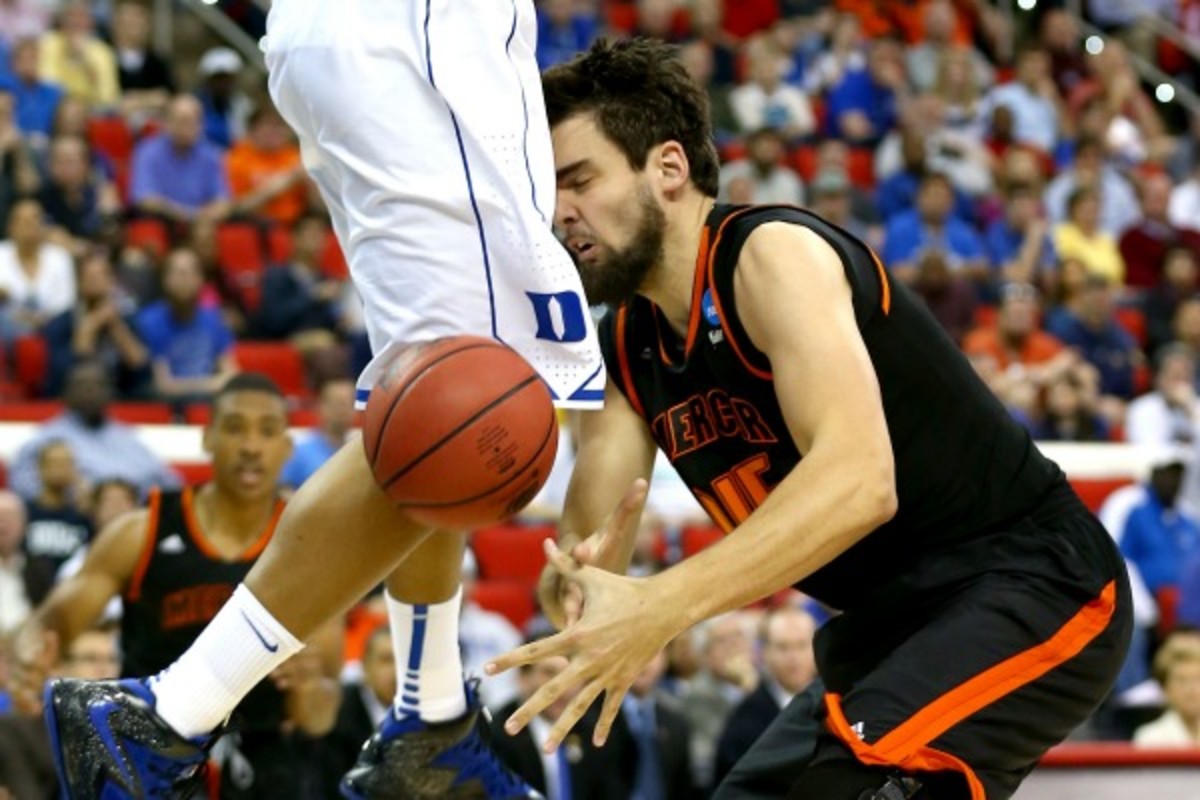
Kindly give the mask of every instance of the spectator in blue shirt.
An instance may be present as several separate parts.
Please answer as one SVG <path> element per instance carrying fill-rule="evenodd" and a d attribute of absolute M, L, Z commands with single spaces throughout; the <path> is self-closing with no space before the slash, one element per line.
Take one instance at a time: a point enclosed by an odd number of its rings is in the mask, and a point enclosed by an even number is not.
<path fill-rule="evenodd" d="M 1004 216 L 992 222 L 985 231 L 984 242 L 995 282 L 1000 284 L 1014 282 L 1045 286 L 1047 276 L 1056 270 L 1056 255 L 1049 233 L 1049 225 L 1037 189 L 1027 184 L 1009 186 L 1005 193 Z"/>
<path fill-rule="evenodd" d="M 1157 595 L 1163 590 L 1179 589 L 1183 564 L 1200 552 L 1200 525 L 1176 504 L 1182 486 L 1188 455 L 1181 451 L 1170 457 L 1157 457 L 1146 486 L 1145 499 L 1130 511 L 1119 541 L 1120 548 L 1125 557 L 1136 566 L 1150 592 Z"/>
<path fill-rule="evenodd" d="M 1177 623 L 1200 629 L 1200 550 L 1190 556 L 1185 563 L 1181 572 L 1181 584 L 1179 602 L 1177 610 Z"/>
<path fill-rule="evenodd" d="M 928 164 L 926 138 L 922 133 L 912 130 L 901 130 L 900 135 L 900 151 L 903 167 L 880 181 L 876 189 L 876 205 L 880 216 L 886 221 L 897 215 L 914 209 L 918 192 L 923 178 L 928 173 L 935 170 Z M 954 187 L 954 215 L 965 221 L 970 220 L 973 215 L 971 199 Z"/>
<path fill-rule="evenodd" d="M 60 87 L 40 80 L 38 76 L 38 44 L 36 39 L 23 39 L 14 45 L 11 56 L 11 79 L 5 87 L 13 93 L 16 99 L 16 118 L 18 127 L 28 136 L 47 137 L 51 134 L 56 110 L 65 93 Z"/>
<path fill-rule="evenodd" d="M 163 298 L 142 310 L 137 319 L 140 336 L 150 351 L 155 391 L 161 398 L 179 403 L 204 402 L 237 370 L 231 351 L 233 337 L 217 309 L 200 306 L 200 297 L 205 280 L 199 258 L 190 249 L 176 249 L 167 256 L 163 268 Z"/>
<path fill-rule="evenodd" d="M 1101 394 L 1126 400 L 1131 399 L 1134 393 L 1134 366 L 1142 360 L 1136 339 L 1115 320 L 1113 289 L 1103 276 L 1088 274 L 1082 289 L 1048 317 L 1044 328 L 1066 345 L 1075 349 L 1098 371 L 1100 377 L 1099 388 Z"/>
<path fill-rule="evenodd" d="M 573 0 L 546 0 L 537 6 L 538 29 L 536 55 L 539 68 L 543 70 L 568 60 L 589 47 L 598 34 L 599 21 L 594 10 L 585 11 Z"/>
<path fill-rule="evenodd" d="M 198 99 L 188 95 L 178 95 L 170 103 L 167 110 L 164 131 L 142 141 L 135 150 L 132 163 L 130 196 L 131 202 L 139 211 L 179 222 L 189 222 L 199 217 L 211 220 L 221 219 L 228 214 L 230 194 L 222 152 L 202 137 L 202 112 Z"/>
<path fill-rule="evenodd" d="M 854 145 L 875 146 L 896 126 L 898 115 L 898 93 L 903 90 L 906 81 L 904 64 L 900 46 L 896 41 L 881 38 L 871 41 L 866 69 L 850 70 L 831 91 L 828 100 L 828 115 L 830 134 L 834 137 L 843 139 Z"/>
<path fill-rule="evenodd" d="M 910 284 L 915 280 L 918 262 L 923 252 L 937 250 L 944 252 L 950 271 L 965 276 L 978 284 L 987 282 L 988 274 L 982 241 L 972 226 L 953 215 L 955 198 L 953 188 L 946 177 L 938 173 L 929 173 L 921 181 L 915 209 L 897 215 L 888 221 L 884 239 L 883 258 L 897 278 Z"/>
<path fill-rule="evenodd" d="M 334 378 L 327 381 L 320 387 L 317 406 L 318 418 L 318 427 L 297 444 L 291 458 L 281 473 L 280 483 L 295 490 L 339 449 L 344 445 L 354 422 L 356 389 L 354 382 L 347 378 Z"/>

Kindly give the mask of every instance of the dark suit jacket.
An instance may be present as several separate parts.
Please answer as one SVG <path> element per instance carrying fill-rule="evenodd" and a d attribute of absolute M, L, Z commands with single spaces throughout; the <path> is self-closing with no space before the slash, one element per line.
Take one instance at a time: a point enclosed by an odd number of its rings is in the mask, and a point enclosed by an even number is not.
<path fill-rule="evenodd" d="M 657 749 L 667 800 L 692 800 L 698 795 L 692 778 L 690 751 L 690 725 L 678 707 L 677 701 L 667 695 L 655 694 L 655 712 Z M 638 755 L 636 740 L 622 712 L 613 728 L 608 746 L 615 746 L 632 751 L 636 759 Z"/>
<path fill-rule="evenodd" d="M 305 284 L 293 271 L 290 265 L 271 266 L 264 272 L 262 284 L 262 303 L 253 323 L 257 335 L 271 339 L 284 339 L 302 331 L 322 328 L 332 330 L 336 327 L 337 319 L 335 307 L 332 303 L 318 299 L 313 293 L 313 286 Z"/>
<path fill-rule="evenodd" d="M 576 726 L 563 746 L 568 748 L 568 757 L 572 759 L 571 768 L 572 800 L 612 800 L 629 797 L 632 790 L 637 755 L 631 737 L 611 737 L 605 748 L 595 748 L 590 741 L 598 713 L 594 707 Z M 539 753 L 528 727 L 513 737 L 503 731 L 503 723 L 518 707 L 518 702 L 512 702 L 492 717 L 492 748 L 505 764 L 534 788 L 544 793 L 546 789 L 546 778 Z M 626 727 L 619 719 L 613 730 Z"/>
<path fill-rule="evenodd" d="M 768 690 L 766 680 L 762 680 L 756 690 L 748 696 L 732 711 L 718 742 L 714 770 L 714 786 L 719 785 L 735 764 L 748 750 L 779 714 L 781 708 Z"/>
<path fill-rule="evenodd" d="M 321 790 L 316 796 L 327 798 L 339 797 L 338 784 L 341 778 L 354 764 L 361 748 L 374 731 L 368 712 L 362 700 L 360 684 L 354 683 L 343 687 L 342 698 L 334 728 L 324 737 L 315 743 L 318 752 L 316 757 L 320 764 L 319 773 Z"/>

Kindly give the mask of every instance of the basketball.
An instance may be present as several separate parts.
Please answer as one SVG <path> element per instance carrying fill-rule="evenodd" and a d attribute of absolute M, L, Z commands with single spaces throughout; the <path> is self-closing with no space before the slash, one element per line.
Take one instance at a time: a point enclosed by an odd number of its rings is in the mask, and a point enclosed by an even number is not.
<path fill-rule="evenodd" d="M 546 481 L 557 452 L 558 428 L 549 390 L 533 367 L 508 346 L 485 337 L 454 336 L 414 346 L 401 352 L 371 392 L 364 415 L 363 443 L 375 479 L 401 509 L 420 522 L 445 529 L 465 529 L 501 521 L 512 516 L 530 502 Z"/>

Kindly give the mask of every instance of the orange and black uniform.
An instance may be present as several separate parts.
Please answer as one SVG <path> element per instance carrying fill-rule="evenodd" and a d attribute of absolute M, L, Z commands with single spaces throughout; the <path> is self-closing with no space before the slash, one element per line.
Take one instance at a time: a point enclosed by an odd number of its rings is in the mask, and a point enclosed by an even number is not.
<path fill-rule="evenodd" d="M 155 675 L 175 662 L 199 635 L 240 584 L 269 541 L 283 506 L 281 502 L 266 529 L 244 553 L 234 560 L 224 559 L 208 542 L 193 513 L 193 490 L 187 487 L 181 491 L 152 492 L 148 505 L 149 521 L 144 544 L 133 578 L 125 595 L 121 629 L 124 677 Z M 232 714 L 227 735 L 237 754 L 218 746 L 215 751 L 220 769 L 221 800 L 236 798 L 295 798 L 300 792 L 297 745 L 281 730 L 285 719 L 284 696 L 266 679 L 247 695 Z"/>
<path fill-rule="evenodd" d="M 1130 632 L 1130 607 L 1123 563 L 1104 530 L 1074 494 L 1060 469 L 1039 452 L 1024 429 L 1012 420 L 917 298 L 890 278 L 874 254 L 853 236 L 807 212 L 788 207 L 716 207 L 708 218 L 697 260 L 690 324 L 682 342 L 653 303 L 640 297 L 607 315 L 600 336 L 611 378 L 650 427 L 653 437 L 716 523 L 729 530 L 745 519 L 802 458 L 783 420 L 768 359 L 750 341 L 737 315 L 733 285 L 739 252 L 750 233 L 762 223 L 783 222 L 810 228 L 832 246 L 844 265 L 859 329 L 876 372 L 894 453 L 898 508 L 895 517 L 797 585 L 800 590 L 843 612 L 823 627 L 814 646 L 827 693 L 820 709 L 826 740 L 865 764 L 896 766 L 911 772 L 959 772 L 973 800 L 1007 797 L 1043 751 L 1063 738 L 1101 702 L 1119 669 Z"/>

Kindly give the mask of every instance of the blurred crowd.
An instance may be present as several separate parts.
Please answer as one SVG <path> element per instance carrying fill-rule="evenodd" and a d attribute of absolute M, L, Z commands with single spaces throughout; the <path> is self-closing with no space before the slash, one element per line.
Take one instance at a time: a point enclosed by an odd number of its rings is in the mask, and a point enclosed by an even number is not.
<path fill-rule="evenodd" d="M 646 35 L 677 42 L 684 66 L 707 90 L 720 154 L 722 202 L 802 204 L 866 240 L 897 280 L 918 293 L 1007 409 L 1041 441 L 1129 441 L 1154 454 L 1144 477 L 1107 498 L 1100 515 L 1129 561 L 1137 589 L 1138 635 L 1114 697 L 1078 736 L 1200 746 L 1200 337 L 1200 119 L 1170 97 L 1200 86 L 1200 60 L 1153 32 L 1156 18 L 1200 49 L 1200 2 L 1081 3 L 1098 35 L 1086 38 L 1069 10 L 1043 1 L 1027 12 L 978 0 L 538 0 L 538 61 L 543 68 L 570 58 L 600 36 Z M 235 50 L 217 44 L 186 60 L 153 50 L 148 3 L 0 0 L 0 419 L 7 405 L 52 402 L 55 410 L 7 465 L 7 489 L 0 491 L 0 635 L 15 632 L 57 582 L 74 573 L 95 534 L 155 488 L 188 483 L 113 414 L 122 402 L 160 403 L 168 420 L 204 421 L 206 401 L 263 341 L 294 359 L 300 374 L 285 390 L 316 422 L 281 473 L 280 486 L 295 488 L 352 434 L 353 382 L 368 353 L 358 297 L 290 129 L 267 100 L 263 76 Z M 557 760 L 538 757 L 538 726 L 515 740 L 497 729 L 498 748 L 513 767 L 552 798 L 695 798 L 714 785 L 781 707 L 813 680 L 812 635 L 829 612 L 794 592 L 706 623 L 675 642 L 643 673 L 623 708 L 621 734 L 600 751 L 585 733 L 568 739 Z M 549 629 L 532 602 L 540 549 L 514 568 L 487 543 L 551 531 L 562 480 L 554 479 L 525 521 L 476 536 L 461 632 L 469 668 Z M 380 597 L 356 607 L 345 622 L 345 691 L 336 725 L 303 745 L 306 793 L 324 798 L 394 696 L 395 675 Z M 643 573 L 671 565 L 716 535 L 666 464 L 660 464 L 634 566 Z M 48 761 L 26 716 L 0 715 L 0 784 L 19 798 L 52 796 Z M 60 674 L 102 677 L 119 673 L 121 647 L 109 617 L 62 652 Z M 498 714 L 556 674 L 551 663 L 482 682 L 483 697 Z M 262 19 L 235 2 L 218 4 L 258 36 Z M 1169 77 L 1148 83 L 1134 66 L 1149 62 Z M 570 423 L 560 451 L 570 454 Z"/>

